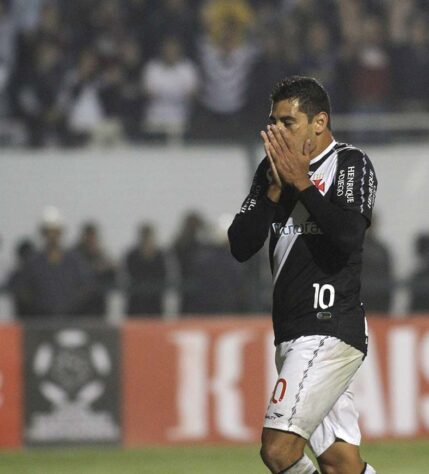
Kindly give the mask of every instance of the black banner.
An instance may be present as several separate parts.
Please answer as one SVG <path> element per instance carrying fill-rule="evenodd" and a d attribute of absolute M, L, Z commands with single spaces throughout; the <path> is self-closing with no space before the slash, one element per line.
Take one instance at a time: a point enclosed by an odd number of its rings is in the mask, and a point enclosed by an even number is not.
<path fill-rule="evenodd" d="M 24 348 L 25 358 L 24 376 L 25 410 L 25 423 L 24 440 L 29 445 L 80 443 L 115 443 L 121 440 L 120 417 L 120 385 L 119 366 L 120 360 L 119 331 L 115 328 L 100 324 L 54 325 L 42 323 L 43 325 L 26 325 L 25 330 Z"/>

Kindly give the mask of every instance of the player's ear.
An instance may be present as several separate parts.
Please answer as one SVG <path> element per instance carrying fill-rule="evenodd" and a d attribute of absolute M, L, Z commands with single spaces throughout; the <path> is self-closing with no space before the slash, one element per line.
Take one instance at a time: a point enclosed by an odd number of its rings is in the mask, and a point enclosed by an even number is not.
<path fill-rule="evenodd" d="M 329 118 L 327 113 L 322 111 L 316 115 L 315 116 L 313 120 L 315 134 L 319 135 L 324 132 L 327 128 L 328 126 Z"/>

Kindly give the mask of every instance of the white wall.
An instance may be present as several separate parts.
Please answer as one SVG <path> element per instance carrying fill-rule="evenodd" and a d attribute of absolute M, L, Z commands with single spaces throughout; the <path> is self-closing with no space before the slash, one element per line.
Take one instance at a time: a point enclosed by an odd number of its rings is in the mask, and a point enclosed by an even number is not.
<path fill-rule="evenodd" d="M 367 150 L 370 157 L 375 167 L 379 183 L 376 201 L 376 211 L 378 222 L 378 233 L 384 240 L 390 244 L 395 256 L 395 271 L 398 276 L 407 276 L 416 264 L 413 248 L 415 235 L 423 231 L 429 232 L 429 145 L 393 145 L 379 148 L 375 147 Z"/>
<path fill-rule="evenodd" d="M 83 220 L 94 218 L 100 223 L 107 249 L 116 257 L 120 257 L 135 239 L 137 224 L 145 220 L 153 221 L 157 225 L 160 240 L 164 244 L 169 244 L 177 230 L 185 212 L 191 209 L 201 210 L 209 220 L 214 220 L 224 213 L 233 213 L 237 211 L 247 190 L 248 168 L 244 150 L 237 147 L 218 147 L 214 149 L 200 147 L 174 148 L 145 148 L 101 150 L 24 152 L 3 152 L 0 158 L 0 234 L 2 242 L 0 250 L 0 276 L 10 267 L 14 246 L 17 240 L 25 236 L 36 237 L 38 224 L 43 208 L 49 204 L 60 207 L 67 223 L 67 238 L 70 243 L 75 240 L 79 226 Z"/>

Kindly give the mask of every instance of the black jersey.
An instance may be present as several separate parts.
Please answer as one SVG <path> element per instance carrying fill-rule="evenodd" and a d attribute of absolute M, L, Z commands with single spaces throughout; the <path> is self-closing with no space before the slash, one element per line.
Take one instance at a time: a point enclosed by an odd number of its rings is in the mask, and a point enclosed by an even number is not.
<path fill-rule="evenodd" d="M 267 158 L 259 164 L 249 193 L 229 230 L 229 238 L 232 252 L 238 260 L 246 260 L 263 246 L 266 236 L 270 234 L 269 255 L 273 279 L 273 323 L 276 344 L 305 335 L 332 335 L 366 353 L 367 342 L 364 310 L 360 298 L 360 279 L 363 241 L 366 228 L 370 224 L 377 186 L 375 171 L 367 155 L 353 146 L 333 142 L 324 152 L 310 162 L 309 174 L 313 185 L 301 192 L 290 186 L 284 186 L 279 203 L 273 203 L 265 196 L 272 176 Z"/>

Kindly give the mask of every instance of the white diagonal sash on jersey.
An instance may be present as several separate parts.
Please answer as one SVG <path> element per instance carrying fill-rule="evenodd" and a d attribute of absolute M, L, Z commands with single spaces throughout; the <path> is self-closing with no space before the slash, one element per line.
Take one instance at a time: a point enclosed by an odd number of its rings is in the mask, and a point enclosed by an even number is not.
<path fill-rule="evenodd" d="M 274 266 L 273 269 L 273 283 L 275 284 L 282 268 L 299 234 L 292 232 L 284 232 L 280 230 L 281 233 L 275 247 L 273 257 Z M 298 202 L 294 208 L 291 215 L 284 226 L 285 229 L 291 229 L 294 227 L 305 223 L 309 216 L 308 212 L 301 202 Z"/>
<path fill-rule="evenodd" d="M 301 234 L 292 230 L 303 226 L 308 219 L 309 213 L 302 203 L 298 201 L 286 223 L 283 228 L 286 232 L 280 230 L 280 235 L 276 244 L 273 255 L 273 284 L 274 286 L 290 253 L 296 240 Z M 337 153 L 335 152 L 321 164 L 321 166 L 315 170 L 310 179 L 314 182 L 319 181 L 318 191 L 323 195 L 327 193 L 334 181 L 337 169 Z M 324 183 L 323 187 L 320 186 Z"/>

